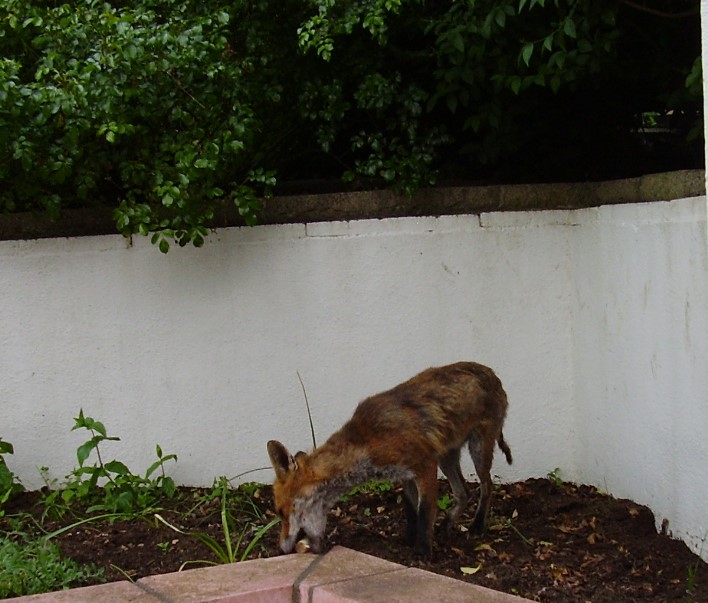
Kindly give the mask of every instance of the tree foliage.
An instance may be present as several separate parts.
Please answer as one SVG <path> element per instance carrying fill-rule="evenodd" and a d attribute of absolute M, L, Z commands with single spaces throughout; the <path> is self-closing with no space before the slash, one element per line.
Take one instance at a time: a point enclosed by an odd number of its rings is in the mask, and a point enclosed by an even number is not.
<path fill-rule="evenodd" d="M 425 110 L 416 119 L 423 139 L 437 142 L 432 153 L 419 155 L 413 174 L 427 170 L 453 177 L 513 180 L 609 177 L 654 169 L 653 162 L 661 152 L 679 154 L 661 161 L 687 161 L 702 154 L 700 145 L 680 151 L 689 130 L 702 131 L 696 124 L 701 111 L 701 94 L 694 84 L 700 80 L 698 3 L 677 1 L 686 11 L 656 14 L 614 1 L 550 0 L 475 0 L 432 3 L 421 0 L 363 0 L 353 4 L 319 0 L 317 13 L 299 28 L 300 45 L 330 62 L 335 73 L 340 62 L 344 73 L 351 73 L 350 57 L 366 57 L 359 61 L 363 74 L 373 74 L 382 81 L 378 88 L 415 86 L 416 97 Z M 380 153 L 380 133 L 406 114 L 406 106 L 389 95 L 389 116 L 384 122 L 367 120 L 368 127 L 353 138 L 368 142 L 369 166 L 376 161 L 386 167 L 402 157 L 393 143 L 401 139 L 400 133 L 387 138 L 386 153 Z M 658 119 L 676 135 L 670 148 L 652 149 L 657 142 L 644 136 L 647 116 Z M 403 188 L 408 188 L 408 172 L 394 174 Z M 354 86 L 374 76 L 354 76 Z M 339 127 L 350 128 L 351 123 L 341 122 Z"/>
<path fill-rule="evenodd" d="M 611 176 L 652 169 L 655 156 L 669 152 L 680 168 L 700 157 L 702 127 L 697 125 L 701 104 L 700 41 L 696 2 L 679 0 L 680 14 L 665 15 L 608 0 L 451 0 L 442 3 L 419 0 L 233 0 L 227 4 L 216 0 L 86 0 L 69 5 L 49 0 L 0 0 L 0 210 L 7 211 L 41 210 L 55 216 L 64 207 L 99 205 L 113 206 L 117 229 L 126 235 L 142 233 L 167 252 L 170 243 L 201 245 L 219 207 L 233 206 L 248 225 L 257 221 L 260 197 L 270 194 L 278 179 L 341 178 L 349 182 L 372 178 L 408 193 L 442 178 L 528 180 Z M 645 136 L 646 125 L 667 125 L 665 138 Z M 685 138 L 692 131 L 693 148 Z"/>

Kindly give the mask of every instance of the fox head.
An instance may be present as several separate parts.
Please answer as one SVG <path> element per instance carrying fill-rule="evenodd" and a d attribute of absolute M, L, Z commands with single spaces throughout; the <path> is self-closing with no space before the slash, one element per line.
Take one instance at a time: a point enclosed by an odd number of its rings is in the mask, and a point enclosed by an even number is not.
<path fill-rule="evenodd" d="M 302 531 L 310 541 L 310 550 L 315 553 L 319 553 L 322 547 L 326 526 L 327 510 L 324 499 L 317 490 L 319 480 L 309 465 L 307 453 L 299 452 L 293 457 L 279 441 L 270 440 L 267 445 L 268 452 L 276 477 L 273 487 L 275 510 L 281 519 L 280 548 L 282 552 L 287 554 L 292 552 Z"/>

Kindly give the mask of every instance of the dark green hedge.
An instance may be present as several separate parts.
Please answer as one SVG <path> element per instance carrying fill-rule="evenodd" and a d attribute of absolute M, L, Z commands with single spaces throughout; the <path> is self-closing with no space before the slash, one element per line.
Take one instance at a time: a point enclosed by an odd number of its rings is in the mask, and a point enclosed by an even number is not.
<path fill-rule="evenodd" d="M 201 245 L 217 210 L 232 204 L 249 225 L 258 219 L 259 201 L 281 181 L 334 178 L 359 188 L 362 181 L 382 183 L 407 193 L 440 180 L 542 181 L 627 176 L 664 169 L 702 167 L 700 28 L 697 2 L 658 3 L 656 8 L 612 1 L 528 0 L 425 2 L 421 0 L 266 0 L 260 1 L 162 0 L 54 2 L 33 0 L 0 0 L 0 210 L 7 212 L 38 210 L 56 216 L 64 207 L 111 206 L 119 232 L 149 234 L 164 252 L 172 241 Z"/>

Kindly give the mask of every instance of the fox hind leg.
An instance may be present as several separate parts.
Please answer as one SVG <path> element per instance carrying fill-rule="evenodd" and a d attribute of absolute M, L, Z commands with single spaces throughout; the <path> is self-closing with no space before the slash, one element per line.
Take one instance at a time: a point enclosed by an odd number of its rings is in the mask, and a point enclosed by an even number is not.
<path fill-rule="evenodd" d="M 418 514 L 419 498 L 418 491 L 415 480 L 406 480 L 403 484 L 403 490 L 404 494 L 403 501 L 407 527 L 406 530 L 406 543 L 410 546 L 414 546 L 417 540 L 418 524 Z"/>
<path fill-rule="evenodd" d="M 417 517 L 417 526 L 414 549 L 415 553 L 429 559 L 432 557 L 432 551 L 433 529 L 435 521 L 437 506 L 438 485 L 437 480 L 437 462 L 432 458 L 417 474 L 415 483 L 417 487 L 418 498 Z"/>
<path fill-rule="evenodd" d="M 471 529 L 471 532 L 476 535 L 480 535 L 484 533 L 486 526 L 486 522 L 491 503 L 492 489 L 491 469 L 493 460 L 494 448 L 496 438 L 484 437 L 479 434 L 473 434 L 468 441 L 468 446 L 480 483 L 480 496 L 477 508 Z"/>
<path fill-rule="evenodd" d="M 439 462 L 440 469 L 450 483 L 455 503 L 446 516 L 442 527 L 444 533 L 449 537 L 459 517 L 463 512 L 469 500 L 469 497 L 462 472 L 460 466 L 460 449 L 453 449 L 448 452 Z"/>

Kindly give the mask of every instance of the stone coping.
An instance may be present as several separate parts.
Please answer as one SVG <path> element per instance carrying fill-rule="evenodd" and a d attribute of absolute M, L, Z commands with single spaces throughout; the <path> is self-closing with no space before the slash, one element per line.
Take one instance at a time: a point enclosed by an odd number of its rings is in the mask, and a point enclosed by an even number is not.
<path fill-rule="evenodd" d="M 263 201 L 259 219 L 261 225 L 355 220 L 468 214 L 478 214 L 486 212 L 585 208 L 613 204 L 665 201 L 705 195 L 705 170 L 680 170 L 616 180 L 561 183 L 476 185 L 443 185 L 422 190 L 409 197 L 390 190 L 370 190 L 313 194 L 279 195 Z M 13 240 L 118 234 L 110 207 L 67 209 L 53 222 L 42 214 L 23 213 L 0 215 L 0 240 Z M 218 228 L 244 225 L 235 208 L 231 207 L 217 212 L 211 227 Z"/>
<path fill-rule="evenodd" d="M 415 568 L 411 568 L 342 547 L 335 547 L 325 555 L 296 554 L 147 577 L 134 582 L 124 581 L 11 599 L 19 603 L 104 603 L 115 602 L 156 603 L 398 603 L 417 601 L 443 601 L 449 603 L 521 603 L 528 600 Z"/>

